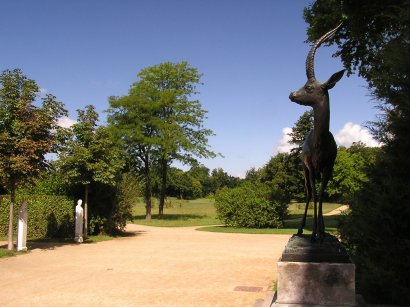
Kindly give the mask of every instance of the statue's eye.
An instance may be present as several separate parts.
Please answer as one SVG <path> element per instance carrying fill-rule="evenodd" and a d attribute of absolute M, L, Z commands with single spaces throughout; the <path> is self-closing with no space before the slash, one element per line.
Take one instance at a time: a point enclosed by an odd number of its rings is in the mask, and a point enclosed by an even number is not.
<path fill-rule="evenodd" d="M 309 85 L 307 85 L 306 87 L 305 85 L 305 89 L 308 93 L 312 93 L 313 91 L 313 86 Z"/>

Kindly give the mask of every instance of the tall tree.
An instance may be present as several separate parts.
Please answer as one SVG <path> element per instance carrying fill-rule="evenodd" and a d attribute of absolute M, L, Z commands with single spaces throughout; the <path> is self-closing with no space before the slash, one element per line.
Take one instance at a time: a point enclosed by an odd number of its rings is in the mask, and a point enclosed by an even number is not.
<path fill-rule="evenodd" d="M 160 217 L 163 213 L 167 180 L 167 171 L 172 161 L 176 159 L 184 163 L 191 164 L 196 161 L 194 157 L 213 157 L 216 155 L 209 149 L 208 142 L 208 137 L 213 134 L 211 130 L 204 128 L 203 123 L 207 112 L 202 107 L 199 100 L 193 99 L 193 96 L 198 94 L 197 87 L 200 83 L 200 75 L 196 68 L 190 67 L 188 62 L 172 63 L 167 62 L 143 69 L 139 74 L 140 79 L 138 83 L 149 89 L 151 96 L 151 100 L 156 100 L 158 108 L 157 116 L 161 120 L 161 124 L 158 128 L 158 145 L 159 163 L 161 175 L 161 181 L 159 211 Z"/>
<path fill-rule="evenodd" d="M 147 218 L 151 218 L 151 176 L 153 164 L 158 164 L 161 174 L 159 215 L 163 214 L 168 169 L 172 161 L 176 159 L 186 163 L 191 163 L 195 161 L 195 157 L 212 157 L 216 155 L 208 148 L 208 137 L 212 135 L 212 131 L 203 127 L 206 111 L 202 109 L 200 102 L 191 98 L 198 93 L 196 87 L 200 82 L 200 75 L 196 69 L 189 66 L 188 62 L 174 63 L 168 62 L 145 68 L 138 74 L 139 80 L 131 86 L 128 97 L 110 97 L 109 121 L 112 128 L 121 139 L 131 159 L 132 163 L 140 173 L 144 174 L 145 180 L 145 188 L 146 214 Z"/>
<path fill-rule="evenodd" d="M 158 111 L 158 105 L 156 100 L 150 100 L 151 94 L 150 89 L 139 83 L 135 83 L 129 91 L 129 95 L 121 97 L 112 96 L 109 99 L 110 108 L 108 110 L 108 118 L 109 128 L 126 153 L 126 160 L 129 168 L 133 170 L 138 175 L 144 177 L 144 195 L 146 207 L 146 219 L 151 219 L 152 213 L 152 206 L 151 202 L 152 192 L 152 169 L 157 156 L 158 132 L 159 119 L 156 115 Z"/>
<path fill-rule="evenodd" d="M 353 254 L 357 269 L 357 282 L 359 291 L 371 302 L 408 305 L 410 298 L 410 289 L 407 273 L 410 269 L 409 263 L 401 261 L 410 254 L 410 245 L 408 240 L 410 212 L 408 201 L 410 195 L 408 170 L 410 166 L 408 155 L 410 148 L 410 70 L 410 0 L 377 1 L 369 0 L 316 0 L 305 11 L 305 18 L 309 25 L 308 34 L 311 41 L 339 23 L 340 19 L 344 20 L 342 28 L 328 43 L 339 46 L 335 56 L 340 56 L 348 72 L 352 73 L 357 70 L 360 76 L 365 78 L 381 112 L 379 119 L 371 127 L 374 134 L 384 145 L 374 167 L 369 171 L 369 179 L 358 193 L 351 205 L 351 211 L 341 229 L 342 238 Z"/>
<path fill-rule="evenodd" d="M 106 127 L 97 127 L 98 119 L 98 115 L 93 105 L 87 105 L 84 110 L 77 110 L 78 114 L 77 122 L 67 131 L 64 142 L 59 151 L 59 159 L 57 163 L 62 175 L 67 182 L 71 184 L 79 184 L 84 186 L 84 229 L 85 237 L 88 237 L 88 209 L 89 187 L 92 182 L 99 182 L 107 184 L 113 184 L 115 180 L 116 176 L 123 165 L 123 160 L 120 152 L 111 138 Z"/>
<path fill-rule="evenodd" d="M 44 155 L 56 151 L 56 133 L 58 129 L 58 119 L 66 114 L 63 104 L 56 101 L 56 97 L 50 94 L 41 98 L 41 107 L 35 105 L 40 93 L 40 89 L 34 80 L 27 78 L 19 69 L 2 71 L 0 78 L 0 160 L 1 178 L 10 194 L 10 206 L 8 240 L 8 249 L 13 249 L 13 213 L 15 202 L 15 193 L 18 186 L 30 182 L 48 166 Z"/>

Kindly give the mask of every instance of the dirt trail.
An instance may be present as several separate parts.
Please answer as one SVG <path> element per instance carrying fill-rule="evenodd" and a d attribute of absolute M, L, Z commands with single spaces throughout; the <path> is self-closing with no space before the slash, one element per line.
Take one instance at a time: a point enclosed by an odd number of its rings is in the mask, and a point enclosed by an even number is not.
<path fill-rule="evenodd" d="M 349 206 L 347 205 L 343 205 L 325 214 L 322 215 L 326 216 L 339 215 L 344 211 L 348 210 L 349 208 Z"/>
<path fill-rule="evenodd" d="M 258 235 L 214 233 L 197 231 L 193 228 L 159 228 L 136 225 L 128 225 L 126 229 L 134 234 L 133 236 L 92 244 L 58 246 L 53 249 L 35 249 L 26 255 L 0 259 L 0 306 L 190 306 L 253 306 L 256 301 L 264 299 L 272 288 L 277 275 L 276 263 L 290 236 L 284 235 Z"/>

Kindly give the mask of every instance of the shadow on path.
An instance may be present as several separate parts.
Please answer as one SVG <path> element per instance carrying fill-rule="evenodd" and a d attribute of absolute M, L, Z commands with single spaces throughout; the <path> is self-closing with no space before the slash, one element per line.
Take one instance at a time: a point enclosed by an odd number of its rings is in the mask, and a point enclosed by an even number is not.
<path fill-rule="evenodd" d="M 68 238 L 64 239 L 32 239 L 27 240 L 27 246 L 28 250 L 33 250 L 37 249 L 44 250 L 53 250 L 59 247 L 66 246 L 72 246 L 77 245 L 80 243 L 75 243 L 73 238 Z M 111 237 L 113 239 L 121 238 L 134 237 L 143 235 L 147 232 L 145 231 L 132 230 L 130 231 L 122 232 Z M 92 236 L 82 244 L 94 244 L 100 242 L 111 240 L 111 239 L 99 241 L 97 240 L 93 240 Z M 7 243 L 0 245 L 0 248 L 7 248 Z"/>
<path fill-rule="evenodd" d="M 162 216 L 157 215 L 159 214 L 154 214 L 153 216 L 152 214 L 152 219 L 158 220 L 173 221 L 181 220 L 183 221 L 195 219 L 203 219 L 207 217 L 207 215 L 187 214 L 165 214 Z M 141 220 L 145 219 L 145 215 L 134 215 L 132 220 Z"/>

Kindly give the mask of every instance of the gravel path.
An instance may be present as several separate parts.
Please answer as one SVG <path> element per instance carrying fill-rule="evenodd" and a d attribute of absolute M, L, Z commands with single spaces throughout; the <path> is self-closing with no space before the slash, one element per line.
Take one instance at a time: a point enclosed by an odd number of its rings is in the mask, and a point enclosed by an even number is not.
<path fill-rule="evenodd" d="M 128 225 L 127 229 L 133 236 L 92 244 L 70 244 L 44 248 L 36 248 L 26 255 L 0 259 L 0 306 L 7 306 L 236 306 L 251 306 L 265 298 L 272 289 L 277 276 L 276 263 L 290 236 L 286 235 L 259 235 L 215 233 L 197 231 L 193 228 L 164 228 L 135 225 Z"/>
<path fill-rule="evenodd" d="M 348 210 L 349 208 L 349 206 L 347 205 L 343 205 L 325 214 L 322 215 L 326 216 L 339 215 L 344 211 Z"/>

